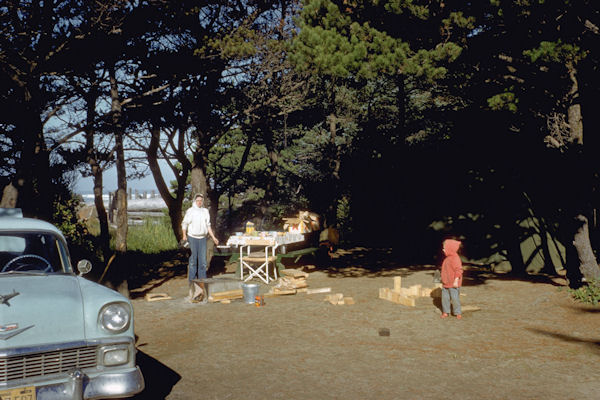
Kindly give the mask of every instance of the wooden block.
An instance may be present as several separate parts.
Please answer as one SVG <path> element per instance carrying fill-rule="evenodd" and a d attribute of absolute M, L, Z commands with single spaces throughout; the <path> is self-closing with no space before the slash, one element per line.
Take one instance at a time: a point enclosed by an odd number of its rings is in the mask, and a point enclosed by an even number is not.
<path fill-rule="evenodd" d="M 296 279 L 295 279 L 290 282 L 290 283 L 294 288 L 298 289 L 302 288 L 306 288 L 308 285 L 305 279 L 300 279 L 302 280 Z"/>
<path fill-rule="evenodd" d="M 380 288 L 379 291 L 379 298 L 384 299 L 390 301 L 392 301 L 392 297 L 394 292 L 389 289 L 390 288 Z"/>
<path fill-rule="evenodd" d="M 299 288 L 298 290 L 297 288 L 297 293 L 306 293 L 308 289 L 306 288 Z"/>
<path fill-rule="evenodd" d="M 216 292 L 212 293 L 209 297 L 209 302 L 212 298 L 212 301 L 218 301 L 227 299 L 229 300 L 242 298 L 243 296 L 243 291 L 242 289 L 238 289 L 236 290 L 224 291 L 220 292 Z"/>
<path fill-rule="evenodd" d="M 399 276 L 393 278 L 394 282 L 394 288 L 393 290 L 397 292 L 400 292 L 401 288 L 401 279 L 403 279 Z"/>
<path fill-rule="evenodd" d="M 422 288 L 421 291 L 420 296 L 423 297 L 428 297 L 430 296 L 433 289 L 434 288 Z"/>
<path fill-rule="evenodd" d="M 279 296 L 296 294 L 296 289 L 286 290 L 278 290 L 274 288 L 274 289 L 264 294 L 264 297 L 274 297 Z"/>
<path fill-rule="evenodd" d="M 334 294 L 326 296 L 325 301 L 327 301 L 334 305 L 343 304 L 343 294 L 341 293 L 336 293 L 338 294 Z"/>
<path fill-rule="evenodd" d="M 407 306 L 415 307 L 415 298 L 411 297 L 403 297 L 403 296 L 399 298 L 397 302 L 396 300 L 395 303 Z"/>
<path fill-rule="evenodd" d="M 227 299 L 223 299 L 225 300 L 221 300 L 220 303 L 223 304 L 230 304 L 231 302 L 231 300 Z"/>
<path fill-rule="evenodd" d="M 477 311 L 481 310 L 481 308 L 476 306 L 468 305 L 464 305 L 466 306 L 461 306 L 461 310 L 462 312 L 469 311 Z"/>
<path fill-rule="evenodd" d="M 306 290 L 306 294 L 324 293 L 328 293 L 331 292 L 331 288 L 329 287 L 325 287 L 323 288 L 308 289 Z"/>
<path fill-rule="evenodd" d="M 418 284 L 417 285 L 413 285 L 408 288 L 408 296 L 418 296 L 420 295 L 421 287 L 423 285 Z"/>
<path fill-rule="evenodd" d="M 356 303 L 355 302 L 353 298 L 351 297 L 344 297 L 344 303 L 348 305 L 352 305 Z"/>
<path fill-rule="evenodd" d="M 227 291 L 214 292 L 210 295 L 215 298 L 220 297 L 227 297 L 227 296 L 243 294 L 243 289 L 236 289 Z"/>
<path fill-rule="evenodd" d="M 285 269 L 280 271 L 281 276 L 287 276 L 295 278 L 307 278 L 309 274 L 305 272 L 299 270 L 293 269 Z"/>
<path fill-rule="evenodd" d="M 147 293 L 145 297 L 146 301 L 153 302 L 153 301 L 168 300 L 173 298 L 166 293 L 153 293 L 155 294 Z"/>

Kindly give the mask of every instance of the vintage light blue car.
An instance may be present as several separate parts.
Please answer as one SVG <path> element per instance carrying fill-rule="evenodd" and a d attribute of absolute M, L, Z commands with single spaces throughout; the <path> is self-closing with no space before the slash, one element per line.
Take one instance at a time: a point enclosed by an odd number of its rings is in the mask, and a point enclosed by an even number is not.
<path fill-rule="evenodd" d="M 65 238 L 57 228 L 50 224 L 39 220 L 19 217 L 6 217 L 0 208 L 0 399 L 22 400 L 69 399 L 100 399 L 132 396 L 144 389 L 144 381 L 140 370 L 135 363 L 135 352 L 133 314 L 131 303 L 119 293 L 80 277 L 91 269 L 90 261 L 83 260 L 78 263 L 79 277 L 74 272 Z"/>

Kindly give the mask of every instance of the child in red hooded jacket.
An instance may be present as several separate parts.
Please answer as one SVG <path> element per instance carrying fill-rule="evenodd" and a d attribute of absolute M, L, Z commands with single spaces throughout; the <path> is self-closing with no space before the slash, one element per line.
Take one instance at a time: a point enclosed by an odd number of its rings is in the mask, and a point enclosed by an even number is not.
<path fill-rule="evenodd" d="M 451 239 L 444 240 L 442 249 L 445 255 L 441 268 L 442 296 L 442 313 L 441 318 L 447 318 L 451 311 L 451 302 L 454 313 L 458 319 L 461 319 L 460 290 L 462 283 L 463 272 L 462 267 L 462 262 L 458 254 L 458 250 L 461 244 L 461 241 Z"/>

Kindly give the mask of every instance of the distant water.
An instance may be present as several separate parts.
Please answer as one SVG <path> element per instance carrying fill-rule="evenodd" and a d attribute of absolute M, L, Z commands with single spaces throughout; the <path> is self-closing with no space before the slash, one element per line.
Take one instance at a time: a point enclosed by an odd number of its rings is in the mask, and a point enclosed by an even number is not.
<path fill-rule="evenodd" d="M 153 199 L 148 193 L 147 198 L 128 199 L 128 211 L 145 210 L 158 210 L 166 208 L 166 204 L 162 198 L 156 195 Z M 94 205 L 94 195 L 90 193 L 85 193 L 81 195 L 86 205 Z M 106 208 L 110 207 L 109 206 L 109 194 L 103 194 L 103 201 Z M 144 195 L 142 193 L 138 195 Z"/>
<path fill-rule="evenodd" d="M 87 194 L 80 194 L 82 197 L 86 205 L 89 205 L 94 204 L 94 195 L 90 193 L 85 193 Z M 108 205 L 109 199 L 109 195 L 107 194 L 103 194 L 103 201 L 105 205 Z"/>

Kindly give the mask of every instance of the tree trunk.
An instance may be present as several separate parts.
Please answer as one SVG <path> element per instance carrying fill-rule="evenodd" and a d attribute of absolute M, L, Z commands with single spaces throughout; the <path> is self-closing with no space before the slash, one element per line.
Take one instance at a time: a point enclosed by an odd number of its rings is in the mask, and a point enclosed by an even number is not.
<path fill-rule="evenodd" d="M 97 97 L 96 93 L 90 93 L 86 96 L 87 118 L 87 127 L 85 131 L 87 154 L 87 162 L 90 168 L 93 179 L 93 186 L 94 202 L 98 217 L 100 229 L 100 245 L 104 261 L 108 261 L 110 254 L 110 238 L 107 213 L 103 201 L 103 170 L 99 162 L 95 149 L 94 140 L 95 133 L 93 126 L 96 116 L 95 106 Z"/>
<path fill-rule="evenodd" d="M 49 154 L 45 143 L 39 107 L 34 104 L 35 96 L 27 102 L 26 111 L 21 120 L 17 129 L 19 129 L 24 138 L 24 146 L 21 153 L 21 157 L 17 172 L 18 176 L 23 179 L 23 186 L 21 192 L 21 198 L 20 202 L 24 215 L 38 217 L 45 220 L 50 220 L 52 215 L 51 208 L 52 196 L 49 196 L 50 192 L 50 177 L 49 173 L 50 169 Z"/>
<path fill-rule="evenodd" d="M 117 226 L 115 240 L 115 250 L 117 255 L 113 272 L 115 287 L 119 292 L 129 298 L 126 267 L 124 260 L 127 249 L 128 218 L 127 213 L 127 179 L 125 163 L 124 146 L 123 147 L 124 136 L 123 129 L 121 125 L 121 108 L 117 83 L 114 68 L 110 68 L 110 84 L 112 121 L 115 137 L 115 145 L 117 180 Z"/>
<path fill-rule="evenodd" d="M 326 118 L 329 125 L 330 138 L 329 145 L 329 162 L 331 178 L 331 184 L 328 189 L 329 196 L 325 213 L 324 227 L 337 227 L 337 203 L 339 198 L 340 176 L 341 161 L 340 148 L 336 143 L 337 133 L 337 119 L 336 114 L 332 113 Z"/>
<path fill-rule="evenodd" d="M 188 171 L 185 167 L 185 163 L 182 163 L 183 168 L 181 172 L 174 171 L 177 181 L 177 187 L 174 195 L 171 194 L 162 174 L 158 161 L 158 152 L 160 141 L 160 128 L 156 127 L 152 127 L 151 132 L 151 138 L 149 146 L 146 152 L 148 159 L 149 166 L 159 193 L 167 206 L 172 229 L 178 242 L 182 239 L 181 223 L 183 218 L 182 213 L 182 207 L 185 194 L 185 184 L 187 180 Z M 183 137 L 183 133 L 180 132 L 180 137 Z"/>
<path fill-rule="evenodd" d="M 576 218 L 579 226 L 574 235 L 573 244 L 577 252 L 579 263 L 579 268 L 583 277 L 589 282 L 592 280 L 600 278 L 600 269 L 597 263 L 591 244 L 589 237 L 588 221 L 586 217 L 580 214 Z"/>
<path fill-rule="evenodd" d="M 101 169 L 97 168 L 93 168 L 93 185 L 94 203 L 97 211 L 100 228 L 100 245 L 104 261 L 106 262 L 110 256 L 110 238 L 107 213 L 103 201 L 103 173 Z"/>
<path fill-rule="evenodd" d="M 265 142 L 270 163 L 269 178 L 265 189 L 265 200 L 266 204 L 270 204 L 274 202 L 277 198 L 277 186 L 278 168 L 278 153 L 275 148 L 273 141 L 273 132 L 268 132 L 270 133 L 266 133 Z"/>
<path fill-rule="evenodd" d="M 583 144 L 583 120 L 581 110 L 580 98 L 578 88 L 577 71 L 572 63 L 568 63 L 567 68 L 571 82 L 571 88 L 569 92 L 569 96 L 570 104 L 568 110 L 568 121 L 570 130 L 570 134 L 572 141 L 578 144 Z"/>
<path fill-rule="evenodd" d="M 579 269 L 582 275 L 588 282 L 594 279 L 600 278 L 600 271 L 590 241 L 588 222 L 587 218 L 583 214 L 578 214 L 575 218 L 578 225 L 573 238 L 573 244 L 576 250 L 579 262 Z M 583 146 L 583 119 L 582 115 L 578 88 L 577 71 L 573 63 L 569 62 L 567 68 L 572 85 L 569 92 L 570 104 L 568 111 L 568 120 L 572 141 Z"/>
<path fill-rule="evenodd" d="M 197 194 L 203 194 L 206 198 L 208 184 L 206 174 L 206 158 L 203 150 L 200 148 L 195 151 L 193 155 L 193 160 L 191 174 L 191 180 L 192 196 L 195 196 Z"/>
<path fill-rule="evenodd" d="M 115 149 L 116 159 L 117 181 L 117 229 L 115 241 L 115 251 L 122 254 L 126 252 L 127 248 L 127 233 L 128 229 L 127 220 L 127 179 L 125 163 L 124 147 L 123 143 L 124 139 L 121 123 L 121 108 L 117 83 L 114 68 L 110 69 L 110 90 L 112 103 L 111 104 L 112 120 L 115 138 Z"/>

